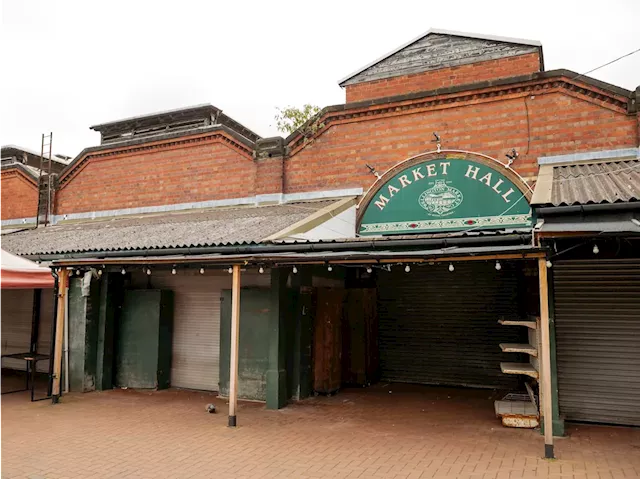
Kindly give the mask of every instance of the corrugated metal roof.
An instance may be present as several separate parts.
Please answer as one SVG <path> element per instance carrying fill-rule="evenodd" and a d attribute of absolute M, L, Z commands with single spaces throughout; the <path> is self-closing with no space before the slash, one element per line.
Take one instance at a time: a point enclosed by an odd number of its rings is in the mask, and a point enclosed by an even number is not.
<path fill-rule="evenodd" d="M 551 204 L 557 206 L 627 202 L 640 200 L 640 159 L 630 159 L 626 160 L 558 166 L 553 167 L 553 180 L 551 194 Z"/>
<path fill-rule="evenodd" d="M 253 207 L 221 208 L 202 211 L 118 218 L 109 220 L 95 220 L 79 223 L 57 225 L 2 235 L 2 245 L 4 249 L 18 255 L 53 254 L 84 252 L 188 247 L 259 243 L 265 238 L 305 218 L 335 201 L 318 201 L 270 206 Z"/>

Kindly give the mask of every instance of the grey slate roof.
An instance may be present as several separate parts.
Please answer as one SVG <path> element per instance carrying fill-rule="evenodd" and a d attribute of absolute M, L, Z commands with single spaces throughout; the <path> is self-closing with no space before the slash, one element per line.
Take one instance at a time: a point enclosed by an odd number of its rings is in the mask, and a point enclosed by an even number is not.
<path fill-rule="evenodd" d="M 542 58 L 542 46 L 540 42 L 531 40 L 438 29 L 431 29 L 362 67 L 337 82 L 342 86 L 367 81 L 451 66 L 455 66 L 484 60 L 493 59 L 495 54 L 499 57 L 525 53 L 538 50 Z M 500 53 L 505 47 L 510 51 Z M 540 69 L 544 70 L 541 57 Z M 485 56 L 492 50 L 494 55 Z M 366 75 L 367 72 L 375 75 Z"/>
<path fill-rule="evenodd" d="M 318 201 L 270 206 L 225 208 L 160 215 L 128 217 L 105 220 L 90 220 L 85 222 L 63 224 L 2 235 L 2 247 L 9 252 L 20 255 L 51 254 L 104 251 L 173 248 L 235 244 L 259 243 L 265 238 L 309 216 L 318 210 L 333 203 L 333 201 Z"/>
<path fill-rule="evenodd" d="M 640 200 L 640 159 L 631 159 L 623 161 L 614 161 L 598 163 L 557 166 L 553 168 L 553 179 L 550 203 L 556 206 L 593 204 L 627 202 Z"/>

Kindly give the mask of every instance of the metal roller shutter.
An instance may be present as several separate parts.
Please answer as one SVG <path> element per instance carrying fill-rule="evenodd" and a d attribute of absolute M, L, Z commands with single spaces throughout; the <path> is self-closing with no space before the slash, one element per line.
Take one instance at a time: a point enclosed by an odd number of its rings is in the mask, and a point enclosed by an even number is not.
<path fill-rule="evenodd" d="M 21 290 L 1 290 L 2 299 L 1 312 L 2 323 L 1 334 L 2 354 L 8 354 L 28 352 L 30 347 L 34 291 L 29 289 Z M 24 360 L 6 358 L 2 360 L 2 367 L 12 369 L 25 370 L 26 365 Z"/>
<path fill-rule="evenodd" d="M 217 391 L 219 387 L 219 362 L 220 346 L 219 342 L 220 320 L 220 284 L 215 277 L 208 276 L 157 274 L 152 277 L 153 288 L 167 289 L 174 292 L 174 308 L 172 350 L 171 387 Z"/>
<path fill-rule="evenodd" d="M 518 354 L 500 352 L 499 343 L 527 343 L 525 328 L 502 326 L 497 323 L 501 316 L 518 317 L 518 283 L 515 265 L 503 263 L 501 271 L 496 271 L 494 263 L 468 263 L 456 263 L 454 272 L 450 272 L 446 264 L 427 265 L 413 268 L 409 274 L 401 267 L 394 267 L 391 273 L 380 272 L 378 276 L 379 314 L 380 325 L 379 339 L 381 374 L 384 380 L 413 383 L 512 388 L 518 385 L 518 376 L 503 374 L 500 369 L 500 361 L 529 361 Z"/>
<path fill-rule="evenodd" d="M 560 413 L 570 420 L 640 426 L 640 260 L 593 260 L 555 261 L 553 267 L 556 340 Z"/>

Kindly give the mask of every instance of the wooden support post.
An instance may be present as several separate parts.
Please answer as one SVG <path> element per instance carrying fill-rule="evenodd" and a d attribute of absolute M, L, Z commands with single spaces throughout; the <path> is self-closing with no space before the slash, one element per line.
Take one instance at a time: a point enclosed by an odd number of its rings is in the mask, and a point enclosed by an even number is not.
<path fill-rule="evenodd" d="M 58 274 L 58 295 L 56 316 L 54 349 L 53 360 L 53 376 L 52 401 L 55 405 L 59 400 L 61 388 L 61 372 L 62 364 L 63 342 L 64 327 L 65 307 L 66 303 L 65 299 L 68 292 L 68 285 L 69 271 L 65 268 L 61 268 Z"/>
<path fill-rule="evenodd" d="M 543 420 L 545 444 L 545 458 L 554 459 L 553 426 L 552 403 L 551 374 L 550 332 L 549 315 L 549 303 L 548 284 L 546 260 L 543 258 L 538 258 L 539 280 L 540 306 L 540 322 L 541 344 L 542 354 L 540 358 L 540 384 L 543 414 Z"/>
<path fill-rule="evenodd" d="M 229 418 L 228 423 L 229 427 L 235 427 L 237 423 L 236 421 L 238 382 L 238 365 L 239 343 L 240 300 L 240 265 L 233 265 L 232 292 L 231 330 L 230 351 L 230 365 L 229 388 Z"/>

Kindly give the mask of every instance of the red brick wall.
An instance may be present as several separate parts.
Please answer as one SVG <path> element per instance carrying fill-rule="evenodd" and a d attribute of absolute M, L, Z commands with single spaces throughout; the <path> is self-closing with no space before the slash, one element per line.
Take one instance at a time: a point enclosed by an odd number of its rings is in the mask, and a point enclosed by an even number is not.
<path fill-rule="evenodd" d="M 283 193 L 283 157 L 273 157 L 271 158 L 263 158 L 256 160 L 255 195 L 266 194 Z"/>
<path fill-rule="evenodd" d="M 1 200 L 2 204 L 1 211 L 1 220 L 36 217 L 38 204 L 38 194 L 37 185 L 21 172 L 16 170 L 8 170 L 1 173 Z"/>
<path fill-rule="evenodd" d="M 512 77 L 540 71 L 540 61 L 538 52 L 517 56 L 430 71 L 421 73 L 362 83 L 346 86 L 346 99 L 347 103 L 399 95 L 410 93 L 479 82 L 492 79 Z"/>
<path fill-rule="evenodd" d="M 473 99 L 463 105 L 433 107 L 425 111 L 407 110 L 399 113 L 392 107 L 384 114 L 336 121 L 309 146 L 297 151 L 285 164 L 286 193 L 354 187 L 362 187 L 366 190 L 375 181 L 365 165 L 373 165 L 381 174 L 397 163 L 417 154 L 436 149 L 432 132 L 439 132 L 444 148 L 478 152 L 506 162 L 505 154 L 514 147 L 520 155 L 512 167 L 524 177 L 534 181 L 538 171 L 537 160 L 540 156 L 567 154 L 583 151 L 613 149 L 638 146 L 637 120 L 634 116 L 599 105 L 560 91 L 550 91 L 529 95 L 518 93 L 480 103 Z"/>
<path fill-rule="evenodd" d="M 197 202 L 250 196 L 254 194 L 255 164 L 249 154 L 240 152 L 225 141 L 213 139 L 195 142 L 175 142 L 170 146 L 158 146 L 151 148 L 139 148 L 129 153 L 125 150 L 119 154 L 111 154 L 88 159 L 81 170 L 68 180 L 63 179 L 63 184 L 57 194 L 56 214 L 61 214 Z"/>

